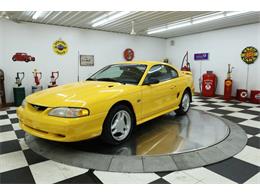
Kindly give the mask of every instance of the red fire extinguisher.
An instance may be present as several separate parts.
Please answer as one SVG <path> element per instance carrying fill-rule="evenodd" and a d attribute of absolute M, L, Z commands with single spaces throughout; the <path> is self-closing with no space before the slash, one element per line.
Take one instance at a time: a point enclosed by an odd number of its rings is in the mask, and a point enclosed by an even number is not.
<path fill-rule="evenodd" d="M 215 93 L 217 85 L 217 78 L 215 74 L 214 75 L 213 71 L 208 71 L 201 77 L 203 77 L 202 86 L 202 95 L 206 97 L 211 97 L 215 96 Z"/>
<path fill-rule="evenodd" d="M 232 84 L 233 82 L 231 78 L 232 69 L 230 64 L 228 64 L 228 67 L 227 78 L 224 83 L 224 98 L 225 100 L 229 100 L 231 99 L 232 89 Z"/>

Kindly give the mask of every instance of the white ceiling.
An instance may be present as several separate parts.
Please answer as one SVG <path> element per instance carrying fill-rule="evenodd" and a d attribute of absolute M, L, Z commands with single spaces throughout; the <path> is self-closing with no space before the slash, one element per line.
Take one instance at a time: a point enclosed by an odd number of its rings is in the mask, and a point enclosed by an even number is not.
<path fill-rule="evenodd" d="M 138 35 L 152 36 L 157 37 L 164 38 L 168 38 L 191 34 L 213 30 L 235 26 L 256 23 L 260 22 L 260 12 L 250 12 L 246 14 L 221 19 L 214 21 L 193 25 L 186 27 L 149 35 L 147 35 L 147 30 L 153 28 L 159 27 L 179 21 L 208 14 L 215 13 L 210 11 L 142 11 L 138 11 L 130 15 L 121 18 L 103 26 L 94 28 L 92 27 L 90 22 L 94 19 L 108 12 L 98 11 L 86 11 L 82 12 L 72 11 L 51 11 L 47 12 L 44 16 L 35 20 L 32 19 L 32 15 L 34 14 L 34 11 L 13 11 L 5 12 L 1 11 L 0 14 L 4 19 L 6 15 L 12 20 L 18 22 L 31 22 L 45 24 L 58 25 L 63 26 L 83 28 L 90 29 L 95 29 L 114 32 L 123 33 L 130 33 L 131 29 L 131 22 L 135 20 L 135 30 Z"/>

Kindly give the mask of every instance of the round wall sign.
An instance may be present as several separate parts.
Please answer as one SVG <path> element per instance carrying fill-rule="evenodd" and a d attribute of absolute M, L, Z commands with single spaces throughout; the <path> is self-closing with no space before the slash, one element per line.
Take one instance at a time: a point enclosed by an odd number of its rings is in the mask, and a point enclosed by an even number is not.
<path fill-rule="evenodd" d="M 68 46 L 66 42 L 61 40 L 60 38 L 59 40 L 55 41 L 52 46 L 55 53 L 59 55 L 63 55 L 67 53 L 68 51 Z"/>
<path fill-rule="evenodd" d="M 124 55 L 125 60 L 129 61 L 133 60 L 134 56 L 134 51 L 132 49 L 128 48 L 126 50 L 125 48 Z"/>
<path fill-rule="evenodd" d="M 256 48 L 251 46 L 250 47 L 246 47 L 245 50 L 244 48 L 241 54 L 241 58 L 245 63 L 250 64 L 251 64 L 255 62 L 258 56 L 258 52 Z"/>

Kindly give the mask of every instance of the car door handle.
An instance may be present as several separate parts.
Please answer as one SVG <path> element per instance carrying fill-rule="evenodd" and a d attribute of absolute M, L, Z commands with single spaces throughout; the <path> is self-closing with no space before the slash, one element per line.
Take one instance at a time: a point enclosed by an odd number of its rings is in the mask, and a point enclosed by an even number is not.
<path fill-rule="evenodd" d="M 169 89 L 175 89 L 177 87 L 174 85 L 169 87 L 171 88 Z"/>

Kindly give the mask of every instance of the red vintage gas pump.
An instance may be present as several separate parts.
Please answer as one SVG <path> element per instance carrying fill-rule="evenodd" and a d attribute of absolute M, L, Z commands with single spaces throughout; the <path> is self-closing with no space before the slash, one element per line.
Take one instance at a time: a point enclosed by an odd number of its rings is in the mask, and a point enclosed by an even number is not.
<path fill-rule="evenodd" d="M 215 93 L 217 85 L 217 78 L 215 74 L 214 75 L 213 71 L 207 71 L 207 72 L 203 74 L 202 79 L 203 77 L 202 86 L 202 95 L 206 97 L 211 97 L 215 96 Z"/>
<path fill-rule="evenodd" d="M 32 86 L 32 93 L 34 93 L 43 89 L 42 85 L 40 85 L 40 81 L 42 77 L 42 72 L 38 72 L 37 69 L 34 69 L 33 73 L 32 71 L 33 74 L 35 85 Z"/>
<path fill-rule="evenodd" d="M 229 100 L 231 99 L 232 89 L 232 82 L 233 82 L 231 78 L 232 69 L 230 64 L 228 64 L 228 67 L 227 78 L 224 83 L 224 98 L 225 100 Z"/>
<path fill-rule="evenodd" d="M 37 72 L 37 69 L 34 69 L 33 73 L 32 71 L 35 83 L 35 86 L 39 86 L 40 85 L 40 81 L 42 77 L 42 72 Z"/>

